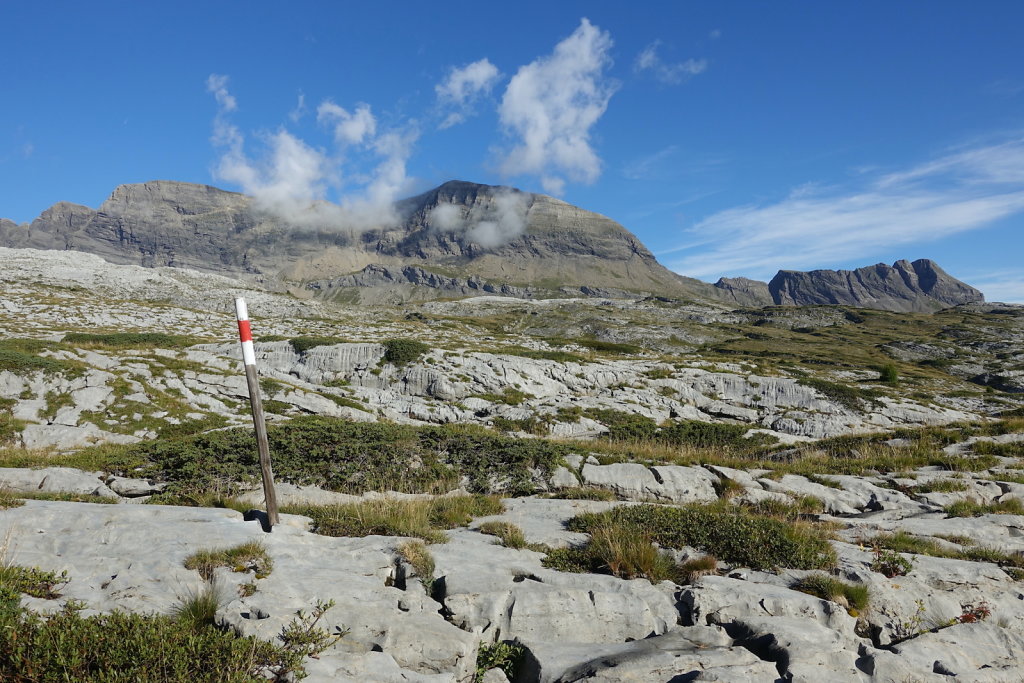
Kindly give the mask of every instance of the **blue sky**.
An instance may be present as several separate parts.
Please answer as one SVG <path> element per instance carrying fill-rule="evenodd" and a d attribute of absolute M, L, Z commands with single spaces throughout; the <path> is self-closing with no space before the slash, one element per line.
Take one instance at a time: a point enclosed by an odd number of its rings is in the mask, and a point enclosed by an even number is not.
<path fill-rule="evenodd" d="M 658 2 L 378 3 L 302 2 L 99 2 L 0 3 L 5 65 L 0 71 L 0 215 L 26 222 L 60 199 L 97 207 L 117 184 L 169 178 L 252 192 L 285 214 L 318 198 L 332 201 L 349 220 L 374 222 L 381 204 L 455 178 L 551 193 L 620 221 L 675 271 L 713 281 L 723 275 L 768 279 L 779 269 L 847 268 L 904 258 L 930 258 L 996 300 L 1024 302 L 1024 25 L 1024 2 L 903 2 Z"/>

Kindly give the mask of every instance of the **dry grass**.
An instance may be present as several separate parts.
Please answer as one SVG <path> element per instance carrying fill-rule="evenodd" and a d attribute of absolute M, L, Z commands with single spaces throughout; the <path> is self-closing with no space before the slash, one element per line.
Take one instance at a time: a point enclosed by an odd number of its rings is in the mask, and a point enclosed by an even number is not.
<path fill-rule="evenodd" d="M 688 560 L 679 564 L 676 574 L 676 583 L 683 584 L 691 584 L 701 577 L 704 576 L 717 574 L 717 559 L 711 555 L 707 555 L 700 557 Z"/>
<path fill-rule="evenodd" d="M 429 594 L 434 578 L 435 563 L 432 555 L 424 543 L 418 540 L 409 540 L 398 546 L 397 550 L 402 559 L 411 566 L 415 575 L 422 583 Z"/>
<path fill-rule="evenodd" d="M 306 515 L 314 519 L 314 531 L 323 535 L 356 537 L 374 535 L 418 538 L 428 543 L 443 543 L 447 538 L 442 530 L 468 525 L 474 517 L 500 514 L 505 509 L 497 496 L 476 495 L 472 496 L 448 496 L 419 499 L 403 499 L 391 497 L 382 497 L 354 503 L 330 506 L 291 506 L 284 508 L 283 512 Z"/>
<path fill-rule="evenodd" d="M 515 549 L 521 549 L 528 546 L 522 529 L 518 526 L 509 522 L 499 521 L 492 521 L 481 524 L 478 529 L 481 533 L 498 537 L 504 546 Z"/>

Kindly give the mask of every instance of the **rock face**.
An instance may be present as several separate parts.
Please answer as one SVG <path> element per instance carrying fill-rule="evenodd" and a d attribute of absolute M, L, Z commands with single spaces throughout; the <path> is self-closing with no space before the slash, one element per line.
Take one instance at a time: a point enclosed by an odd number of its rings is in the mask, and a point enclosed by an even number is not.
<path fill-rule="evenodd" d="M 920 259 L 911 263 L 905 260 L 896 261 L 892 266 L 880 264 L 851 271 L 816 270 L 808 272 L 780 271 L 767 286 L 774 304 L 781 305 L 845 304 L 859 307 L 898 311 L 929 312 L 956 305 L 985 301 L 981 292 L 950 276 L 931 260 Z"/>

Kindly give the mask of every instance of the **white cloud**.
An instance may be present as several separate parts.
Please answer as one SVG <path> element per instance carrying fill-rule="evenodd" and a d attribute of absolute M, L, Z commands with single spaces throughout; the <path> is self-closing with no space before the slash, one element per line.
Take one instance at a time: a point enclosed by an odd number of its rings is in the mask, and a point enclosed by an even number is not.
<path fill-rule="evenodd" d="M 255 207 L 298 227 L 361 230 L 393 224 L 398 221 L 394 201 L 411 188 L 405 168 L 418 134 L 414 126 L 379 133 L 369 105 L 359 104 L 352 113 L 327 100 L 318 106 L 318 120 L 332 126 L 337 148 L 334 152 L 316 148 L 283 129 L 259 136 L 262 148 L 256 157 L 246 152 L 246 138 L 227 116 L 238 105 L 227 89 L 227 77 L 213 75 L 208 80 L 208 89 L 214 94 L 218 104 L 212 140 L 221 153 L 213 172 L 214 177 L 234 184 L 253 197 Z M 329 192 L 343 188 L 347 191 L 335 201 L 329 201 Z"/>
<path fill-rule="evenodd" d="M 467 211 L 463 207 L 445 202 L 440 203 L 428 212 L 427 221 L 432 229 L 447 232 L 462 232 L 466 240 L 477 244 L 485 248 L 492 248 L 511 241 L 524 233 L 527 226 L 527 214 L 529 207 L 529 195 L 508 189 L 501 188 L 495 192 L 490 202 L 476 205 Z"/>
<path fill-rule="evenodd" d="M 462 122 L 470 113 L 471 104 L 480 97 L 490 92 L 500 76 L 500 71 L 486 58 L 477 61 L 458 68 L 453 68 L 444 82 L 436 85 L 435 90 L 439 103 L 445 107 L 453 107 L 457 110 L 450 113 L 438 127 L 444 129 Z"/>
<path fill-rule="evenodd" d="M 590 143 L 590 131 L 605 111 L 617 85 L 603 73 L 611 63 L 609 53 L 613 43 L 609 34 L 583 19 L 575 32 L 557 45 L 553 53 L 520 68 L 508 85 L 499 108 L 500 119 L 509 134 L 518 138 L 517 143 L 500 161 L 500 170 L 504 175 L 533 174 L 540 176 L 546 191 L 558 194 L 563 190 L 566 180 L 592 183 L 600 175 L 601 162 Z"/>
<path fill-rule="evenodd" d="M 297 99 L 296 107 L 288 114 L 288 118 L 294 123 L 296 123 L 302 119 L 307 112 L 307 107 L 305 101 L 305 97 L 304 93 L 300 92 Z"/>
<path fill-rule="evenodd" d="M 428 224 L 435 229 L 446 232 L 461 230 L 465 224 L 465 219 L 462 213 L 462 208 L 454 204 L 443 202 L 438 204 L 429 211 L 427 217 Z"/>
<path fill-rule="evenodd" d="M 658 55 L 657 50 L 660 45 L 660 41 L 654 41 L 645 48 L 637 57 L 634 63 L 634 71 L 638 73 L 649 71 L 661 82 L 669 84 L 679 84 L 694 76 L 704 72 L 707 68 L 708 64 L 706 60 L 689 59 L 679 63 L 667 63 Z"/>
<path fill-rule="evenodd" d="M 227 87 L 228 77 L 225 75 L 211 74 L 206 81 L 207 90 L 215 96 L 219 109 L 223 112 L 233 112 L 237 107 L 237 103 L 235 98 L 228 92 Z"/>
<path fill-rule="evenodd" d="M 317 119 L 318 123 L 333 125 L 335 140 L 340 144 L 348 145 L 362 143 L 376 134 L 376 120 L 372 113 L 368 104 L 360 103 L 356 106 L 355 111 L 351 113 L 329 100 L 325 100 L 317 107 Z"/>
<path fill-rule="evenodd" d="M 688 250 L 694 252 L 670 263 L 673 270 L 693 276 L 714 278 L 723 275 L 771 276 L 777 269 L 807 269 L 865 257 L 905 244 L 924 243 L 985 226 L 1003 218 L 1024 211 L 1024 190 L 1020 189 L 1024 171 L 1024 139 L 1016 139 L 1005 143 L 957 151 L 907 170 L 881 176 L 860 189 L 848 190 L 802 185 L 783 200 L 771 205 L 738 207 L 712 215 L 688 230 L 689 245 L 665 253 Z"/>

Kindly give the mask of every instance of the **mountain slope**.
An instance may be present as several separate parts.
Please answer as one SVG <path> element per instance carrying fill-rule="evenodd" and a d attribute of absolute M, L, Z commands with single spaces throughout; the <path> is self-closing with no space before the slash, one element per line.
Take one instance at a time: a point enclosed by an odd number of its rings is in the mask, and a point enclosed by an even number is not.
<path fill-rule="evenodd" d="M 345 283 L 364 270 L 359 283 L 373 301 L 371 290 L 402 287 L 423 292 L 405 292 L 398 298 L 433 298 L 455 294 L 402 274 L 409 265 L 460 280 L 476 279 L 527 288 L 533 293 L 590 290 L 665 294 L 675 296 L 691 295 L 687 284 L 708 287 L 664 269 L 636 237 L 612 220 L 546 196 L 495 187 L 455 181 L 397 204 L 400 222 L 357 233 L 342 226 L 316 229 L 297 229 L 258 209 L 249 197 L 207 186 L 165 181 L 120 186 L 97 210 L 64 202 L 54 205 L 29 225 L 0 222 L 0 244 L 11 247 L 87 251 L 114 263 L 182 267 L 221 273 L 252 273 L 293 283 L 312 283 L 312 291 L 331 292 L 335 278 Z M 446 225 L 434 211 L 439 207 L 449 207 Z M 373 279 L 383 269 L 393 277 Z"/>

